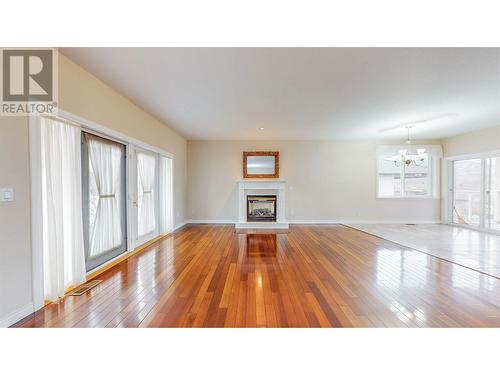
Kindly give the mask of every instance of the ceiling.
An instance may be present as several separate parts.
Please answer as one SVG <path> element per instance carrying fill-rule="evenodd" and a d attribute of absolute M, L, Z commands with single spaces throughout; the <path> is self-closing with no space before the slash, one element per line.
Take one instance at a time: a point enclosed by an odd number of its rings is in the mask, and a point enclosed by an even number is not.
<path fill-rule="evenodd" d="M 274 139 L 292 140 L 345 139 L 398 139 L 406 137 L 406 129 L 397 126 L 410 122 L 418 122 L 411 128 L 412 138 L 442 138 L 482 128 L 500 125 L 500 48 L 61 48 L 61 52 L 122 94 L 175 129 L 188 139 Z"/>

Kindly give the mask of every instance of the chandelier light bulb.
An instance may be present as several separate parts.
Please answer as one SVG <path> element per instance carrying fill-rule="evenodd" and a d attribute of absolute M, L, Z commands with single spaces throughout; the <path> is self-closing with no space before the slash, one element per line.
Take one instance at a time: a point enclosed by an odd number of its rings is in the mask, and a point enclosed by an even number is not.
<path fill-rule="evenodd" d="M 396 167 L 400 167 L 402 165 L 409 166 L 413 165 L 419 167 L 423 165 L 427 156 L 425 148 L 417 148 L 412 146 L 408 149 L 402 149 L 398 150 L 398 154 L 385 160 L 392 161 Z M 406 144 L 409 145 L 411 144 L 410 133 L 411 126 L 407 126 L 407 137 Z"/>

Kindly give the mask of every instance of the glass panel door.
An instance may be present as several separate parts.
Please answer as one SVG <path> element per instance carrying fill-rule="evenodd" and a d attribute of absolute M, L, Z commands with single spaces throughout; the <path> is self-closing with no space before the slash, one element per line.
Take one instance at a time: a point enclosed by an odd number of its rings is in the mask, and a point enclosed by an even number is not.
<path fill-rule="evenodd" d="M 475 226 L 481 226 L 482 220 L 482 173 L 483 163 L 482 159 L 471 159 L 467 160 L 458 160 L 453 162 L 453 223 Z"/>
<path fill-rule="evenodd" d="M 486 159 L 485 188 L 485 227 L 494 230 L 500 230 L 500 157 L 492 157 Z"/>
<path fill-rule="evenodd" d="M 126 194 L 125 171 L 125 146 L 119 143 L 87 133 L 82 133 L 82 185 L 84 240 L 87 272 L 108 261 L 126 251 Z"/>
<path fill-rule="evenodd" d="M 173 162 L 171 158 L 160 156 L 159 175 L 159 233 L 163 234 L 171 232 L 173 229 Z"/>
<path fill-rule="evenodd" d="M 158 155 L 141 149 L 136 149 L 136 190 L 136 200 L 137 224 L 136 229 L 137 237 L 135 245 L 138 246 L 158 236 L 159 232 L 158 205 Z"/>

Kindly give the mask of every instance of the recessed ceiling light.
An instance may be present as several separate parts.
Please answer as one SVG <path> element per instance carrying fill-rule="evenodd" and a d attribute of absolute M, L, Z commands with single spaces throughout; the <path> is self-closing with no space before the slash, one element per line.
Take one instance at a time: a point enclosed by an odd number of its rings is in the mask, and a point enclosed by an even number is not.
<path fill-rule="evenodd" d="M 264 130 L 265 128 L 264 127 L 260 127 L 260 130 Z"/>

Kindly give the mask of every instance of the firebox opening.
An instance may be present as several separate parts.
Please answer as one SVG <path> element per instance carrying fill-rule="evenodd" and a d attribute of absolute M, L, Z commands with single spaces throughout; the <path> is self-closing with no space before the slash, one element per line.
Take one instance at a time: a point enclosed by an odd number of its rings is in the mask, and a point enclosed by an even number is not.
<path fill-rule="evenodd" d="M 257 196 L 253 195 L 247 195 L 247 221 L 252 222 L 257 222 L 261 221 L 268 222 L 276 222 L 276 202 L 277 198 L 276 195 L 261 195 Z"/>

